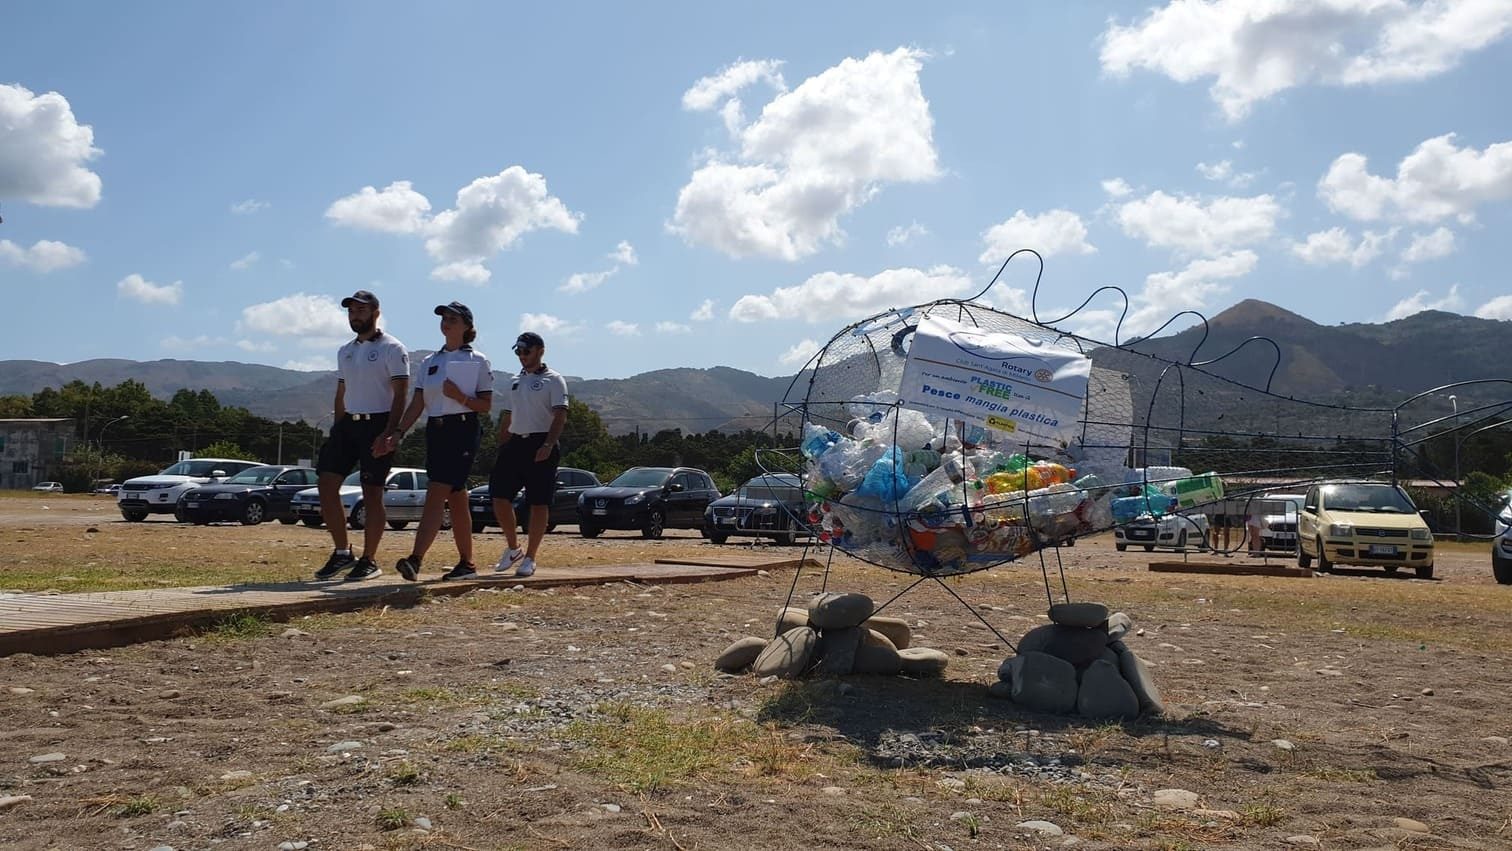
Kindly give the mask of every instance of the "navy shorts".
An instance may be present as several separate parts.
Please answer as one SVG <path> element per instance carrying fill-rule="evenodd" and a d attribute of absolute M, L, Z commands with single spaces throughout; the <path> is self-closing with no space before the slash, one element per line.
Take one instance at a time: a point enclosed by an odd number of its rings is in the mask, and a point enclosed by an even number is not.
<path fill-rule="evenodd" d="M 374 457 L 371 450 L 373 441 L 386 430 L 389 417 L 388 411 L 379 414 L 345 415 L 333 425 L 328 439 L 320 450 L 317 466 L 318 473 L 333 473 L 345 477 L 355 468 L 361 468 L 361 484 L 383 486 L 393 463 L 395 453 Z"/>
<path fill-rule="evenodd" d="M 460 413 L 439 417 L 429 418 L 426 428 L 426 470 L 430 482 L 450 485 L 454 491 L 466 488 L 480 440 L 479 421 L 476 413 Z"/>
<path fill-rule="evenodd" d="M 554 497 L 557 469 L 560 458 L 560 449 L 555 445 L 546 461 L 537 462 L 534 457 L 547 438 L 547 433 L 534 433 L 527 435 L 515 435 L 506 443 L 500 446 L 490 481 L 490 494 L 493 499 L 513 499 L 523 486 L 526 496 L 526 505 L 551 506 Z"/>

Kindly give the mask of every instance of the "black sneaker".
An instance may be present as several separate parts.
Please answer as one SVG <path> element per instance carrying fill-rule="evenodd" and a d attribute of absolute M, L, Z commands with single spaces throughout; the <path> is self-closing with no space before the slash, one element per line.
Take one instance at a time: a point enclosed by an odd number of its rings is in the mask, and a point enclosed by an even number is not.
<path fill-rule="evenodd" d="M 449 580 L 456 580 L 473 578 L 477 576 L 477 572 L 474 565 L 469 562 L 460 562 L 440 578 L 444 581 Z"/>
<path fill-rule="evenodd" d="M 421 560 L 413 554 L 402 558 L 396 563 L 395 568 L 398 573 L 407 581 L 416 581 L 418 576 L 421 565 Z"/>
<path fill-rule="evenodd" d="M 344 553 L 334 550 L 325 565 L 315 573 L 315 580 L 328 580 L 333 579 L 340 573 L 353 565 L 356 560 L 350 551 Z"/>
<path fill-rule="evenodd" d="M 364 580 L 381 575 L 381 570 L 377 564 L 365 556 L 358 560 L 346 576 L 344 581 L 357 581 Z"/>

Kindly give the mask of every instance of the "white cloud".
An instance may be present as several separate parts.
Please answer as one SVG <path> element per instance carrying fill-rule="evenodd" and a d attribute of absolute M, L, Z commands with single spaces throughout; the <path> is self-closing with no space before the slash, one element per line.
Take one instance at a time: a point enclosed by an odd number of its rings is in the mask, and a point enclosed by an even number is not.
<path fill-rule="evenodd" d="M 886 184 L 929 181 L 939 176 L 938 157 L 932 138 L 933 121 L 918 79 L 925 54 L 902 47 L 889 54 L 875 52 L 862 59 L 849 58 L 767 102 L 759 118 L 736 134 L 738 150 L 726 157 L 716 154 L 694 172 L 679 194 L 669 229 L 691 244 L 708 246 L 733 257 L 764 256 L 796 261 L 844 238 L 839 219 L 872 199 Z"/>
<path fill-rule="evenodd" d="M 1445 257 L 1453 253 L 1457 247 L 1455 234 L 1447 228 L 1440 227 L 1430 233 L 1422 234 L 1415 234 L 1408 248 L 1403 251 L 1401 258 L 1404 263 L 1417 263 Z"/>
<path fill-rule="evenodd" d="M 1512 141 L 1491 144 L 1482 151 L 1455 146 L 1453 133 L 1426 140 L 1399 163 L 1395 179 L 1370 174 L 1366 157 L 1353 152 L 1337 157 L 1317 186 L 1319 195 L 1332 210 L 1362 221 L 1386 219 L 1430 224 L 1453 216 L 1462 221 L 1473 221 L 1475 208 L 1482 203 L 1512 199 Z"/>
<path fill-rule="evenodd" d="M 810 339 L 803 339 L 792 346 L 779 356 L 779 361 L 783 366 L 796 367 L 806 364 L 820 350 L 821 346 L 817 341 Z"/>
<path fill-rule="evenodd" d="M 1487 319 L 1512 321 L 1512 295 L 1503 295 L 1492 299 L 1475 310 L 1475 316 Z"/>
<path fill-rule="evenodd" d="M 683 94 L 682 103 L 684 110 L 701 111 L 719 110 L 729 134 L 736 135 L 745 123 L 743 104 L 736 96 L 740 90 L 759 82 L 765 82 L 778 92 L 786 92 L 786 85 L 780 72 L 783 62 L 772 60 L 738 61 L 715 74 L 701 78 Z"/>
<path fill-rule="evenodd" d="M 325 212 L 325 217 L 341 225 L 373 231 L 407 234 L 420 232 L 426 226 L 431 204 L 425 196 L 413 189 L 410 181 L 395 181 L 380 191 L 371 186 L 365 186 L 356 193 L 341 198 L 332 203 Z"/>
<path fill-rule="evenodd" d="M 297 359 L 286 361 L 283 366 L 284 369 L 309 372 L 322 371 L 332 371 L 337 368 L 333 358 L 312 357 L 305 359 Z"/>
<path fill-rule="evenodd" d="M 785 319 L 799 319 L 814 324 L 866 317 L 890 308 L 911 305 L 943 298 L 960 297 L 967 294 L 972 284 L 970 278 L 960 270 L 947 266 L 940 266 L 925 270 L 910 268 L 888 269 L 868 278 L 846 273 L 827 272 L 816 274 L 797 286 L 779 288 L 768 295 L 743 295 L 729 311 L 730 318 L 743 322 Z"/>
<path fill-rule="evenodd" d="M 1101 181 L 1101 186 L 1106 194 L 1113 198 L 1122 198 L 1132 194 L 1133 190 L 1131 186 L 1122 178 L 1113 178 Z"/>
<path fill-rule="evenodd" d="M 1200 311 L 1210 306 L 1216 297 L 1227 292 L 1229 288 L 1226 282 L 1250 274 L 1258 264 L 1258 256 L 1250 250 L 1241 250 L 1208 259 L 1194 260 L 1179 272 L 1167 272 L 1148 275 L 1143 290 L 1131 300 L 1131 309 L 1121 335 L 1125 341 L 1132 335 L 1150 334 L 1174 314 L 1184 310 Z"/>
<path fill-rule="evenodd" d="M 1459 293 L 1458 284 L 1451 286 L 1447 294 L 1441 299 L 1433 300 L 1427 290 L 1420 290 L 1395 304 L 1388 312 L 1385 319 L 1391 321 L 1408 317 L 1427 310 L 1435 310 L 1457 312 L 1462 309 L 1464 303 Z"/>
<path fill-rule="evenodd" d="M 243 271 L 248 269 L 260 260 L 260 253 L 254 250 L 234 261 L 230 265 L 230 269 L 238 271 Z"/>
<path fill-rule="evenodd" d="M 1270 238 L 1283 211 L 1275 199 L 1267 194 L 1251 197 L 1218 197 L 1205 202 L 1199 198 L 1185 195 L 1171 196 L 1159 190 L 1143 198 L 1125 203 L 1118 207 L 1116 217 L 1126 235 L 1144 239 L 1150 246 L 1168 248 L 1194 255 L 1215 255 L 1262 242 Z"/>
<path fill-rule="evenodd" d="M 634 248 L 630 242 L 621 240 L 617 245 L 614 251 L 609 254 L 608 258 L 618 265 L 631 266 L 638 265 L 638 257 Z"/>
<path fill-rule="evenodd" d="M 544 337 L 555 334 L 569 337 L 582 330 L 583 326 L 579 323 L 572 322 L 550 314 L 526 312 L 520 315 L 518 332 L 530 331 L 540 334 Z"/>
<path fill-rule="evenodd" d="M 985 248 L 978 261 L 985 264 L 999 265 L 1015 251 L 1022 248 L 1033 248 L 1045 257 L 1061 254 L 1093 254 L 1098 250 L 1087 241 L 1087 229 L 1078 215 L 1067 210 L 1055 209 L 1034 217 L 1021 210 L 1005 221 L 990 228 L 983 235 Z"/>
<path fill-rule="evenodd" d="M 1236 172 L 1230 160 L 1225 159 L 1213 164 L 1203 163 L 1198 163 L 1196 169 L 1201 176 L 1210 181 L 1223 183 L 1234 188 L 1242 189 L 1248 186 L 1256 176 L 1253 172 Z"/>
<path fill-rule="evenodd" d="M 481 262 L 473 261 L 462 261 L 440 265 L 432 269 L 430 277 L 435 280 L 455 281 L 468 284 L 479 285 L 487 283 L 491 277 L 491 273 Z"/>
<path fill-rule="evenodd" d="M 254 199 L 246 199 L 235 203 L 230 206 L 230 210 L 233 214 L 242 215 L 247 215 L 254 214 L 270 207 L 271 203 Z"/>
<path fill-rule="evenodd" d="M 1104 71 L 1123 76 L 1140 69 L 1154 71 L 1182 83 L 1211 78 L 1210 95 L 1231 121 L 1244 117 L 1253 104 L 1292 88 L 1312 84 L 1345 86 L 1426 79 L 1455 67 L 1463 56 L 1501 39 L 1512 26 L 1512 0 L 1431 0 L 1421 3 L 1392 0 L 1272 0 L 1260 4 L 1251 0 L 1173 0 L 1130 26 L 1111 24 L 1103 34 L 1100 58 Z"/>
<path fill-rule="evenodd" d="M 896 246 L 905 244 L 913 239 L 928 235 L 930 232 L 927 227 L 915 221 L 906 226 L 896 226 L 890 229 L 886 236 L 886 243 L 890 246 Z"/>
<path fill-rule="evenodd" d="M 29 249 L 8 240 L 0 240 L 0 259 L 9 264 L 41 273 L 45 273 L 82 264 L 87 258 L 82 250 L 64 243 L 50 240 L 38 240 Z"/>
<path fill-rule="evenodd" d="M 1347 262 L 1354 268 L 1361 268 L 1379 256 L 1387 243 L 1395 236 L 1396 230 L 1380 233 L 1366 230 L 1357 244 L 1345 228 L 1335 227 L 1324 231 L 1309 234 L 1305 242 L 1293 242 L 1290 247 L 1292 253 L 1310 265 L 1323 265 Z"/>
<path fill-rule="evenodd" d="M 625 266 L 634 266 L 638 264 L 638 258 L 632 245 L 627 241 L 620 241 L 614 251 L 606 256 L 615 264 L 606 270 L 572 274 L 558 290 L 562 292 L 574 294 L 586 292 L 596 288 L 616 274 Z"/>
<path fill-rule="evenodd" d="M 640 333 L 639 325 L 618 320 L 608 322 L 606 328 L 613 334 L 620 336 L 638 336 Z"/>
<path fill-rule="evenodd" d="M 655 326 L 655 331 L 661 335 L 690 333 L 692 329 L 687 324 L 670 321 L 658 321 Z"/>
<path fill-rule="evenodd" d="M 19 85 L 0 84 L 0 198 L 21 200 L 44 206 L 87 208 L 95 206 L 101 197 L 101 179 L 85 165 L 102 152 L 93 145 L 93 128 L 78 123 L 66 98 L 54 91 L 38 95 Z"/>
<path fill-rule="evenodd" d="M 267 352 L 276 351 L 278 347 L 270 341 L 265 340 L 261 341 L 257 341 L 246 339 L 241 339 L 236 341 L 235 346 L 243 351 L 252 352 Z"/>
<path fill-rule="evenodd" d="M 699 322 L 712 320 L 714 313 L 714 308 L 715 302 L 711 299 L 705 299 L 690 315 L 690 320 Z"/>
<path fill-rule="evenodd" d="M 345 310 L 330 296 L 297 293 L 268 302 L 251 305 L 243 309 L 237 327 L 237 332 L 255 337 L 297 337 L 303 343 L 314 346 L 338 343 L 352 336 Z M 255 351 L 260 342 L 247 341 L 244 349 Z"/>
<path fill-rule="evenodd" d="M 144 279 L 141 275 L 133 273 L 124 278 L 117 283 L 118 292 L 123 296 L 147 304 L 160 304 L 175 305 L 180 302 L 183 288 L 181 282 L 177 281 L 170 284 L 158 285 Z"/>

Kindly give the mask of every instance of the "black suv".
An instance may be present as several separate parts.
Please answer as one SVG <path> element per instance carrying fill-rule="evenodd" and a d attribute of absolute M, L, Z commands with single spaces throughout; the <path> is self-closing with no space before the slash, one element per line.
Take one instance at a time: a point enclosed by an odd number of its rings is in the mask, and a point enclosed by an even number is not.
<path fill-rule="evenodd" d="M 318 483 L 316 469 L 287 465 L 266 465 L 251 467 L 217 483 L 200 486 L 189 491 L 182 497 L 179 509 L 185 519 L 200 525 L 215 521 L 237 521 L 245 525 L 255 525 L 275 519 L 287 525 L 298 521 L 291 504 L 293 495 Z"/>
<path fill-rule="evenodd" d="M 666 528 L 700 529 L 706 507 L 721 496 L 708 473 L 694 468 L 636 467 L 624 472 L 608 485 L 585 490 L 579 497 L 577 511 L 580 534 L 588 538 L 596 537 L 605 529 L 640 530 L 645 538 L 660 538 Z"/>
<path fill-rule="evenodd" d="M 749 536 L 773 538 L 780 543 L 792 544 L 800 535 L 812 534 L 804 519 L 808 510 L 799 476 L 788 473 L 760 475 L 747 481 L 733 493 L 712 502 L 705 511 L 702 530 L 704 537 L 716 544 L 724 544 L 730 536 Z"/>
<path fill-rule="evenodd" d="M 558 525 L 578 523 L 577 507 L 579 494 L 588 489 L 601 486 L 601 482 L 593 472 L 572 467 L 560 467 L 557 472 L 555 492 L 548 520 L 548 531 L 553 531 Z M 469 504 L 474 530 L 481 531 L 491 525 L 499 525 L 493 510 L 491 490 L 489 484 L 472 489 L 469 493 Z M 523 489 L 513 499 L 516 518 L 522 531 L 526 531 L 528 522 L 528 507 L 525 503 L 525 495 Z"/>

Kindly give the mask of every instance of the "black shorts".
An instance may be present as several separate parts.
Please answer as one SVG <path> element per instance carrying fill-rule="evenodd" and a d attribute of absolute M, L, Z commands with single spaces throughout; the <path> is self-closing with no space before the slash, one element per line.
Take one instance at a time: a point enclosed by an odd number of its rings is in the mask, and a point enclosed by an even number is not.
<path fill-rule="evenodd" d="M 450 485 L 454 491 L 466 488 L 480 440 L 478 416 L 474 413 L 460 413 L 439 417 L 433 417 L 428 420 L 425 433 L 426 443 L 426 470 L 430 482 Z"/>
<path fill-rule="evenodd" d="M 513 499 L 523 486 L 527 505 L 551 506 L 556 485 L 556 476 L 560 455 L 559 447 L 554 446 L 549 457 L 545 461 L 535 462 L 535 455 L 546 439 L 548 433 L 536 433 L 528 435 L 515 435 L 506 443 L 500 447 L 490 479 L 490 493 L 493 499 Z"/>
<path fill-rule="evenodd" d="M 332 426 L 329 438 L 320 450 L 317 466 L 318 473 L 333 473 L 345 476 L 351 473 L 354 467 L 360 467 L 362 484 L 383 486 L 393 463 L 394 453 L 376 457 L 372 455 L 372 442 L 386 430 L 389 417 L 388 412 L 361 416 L 360 420 L 349 414 L 344 416 Z"/>

